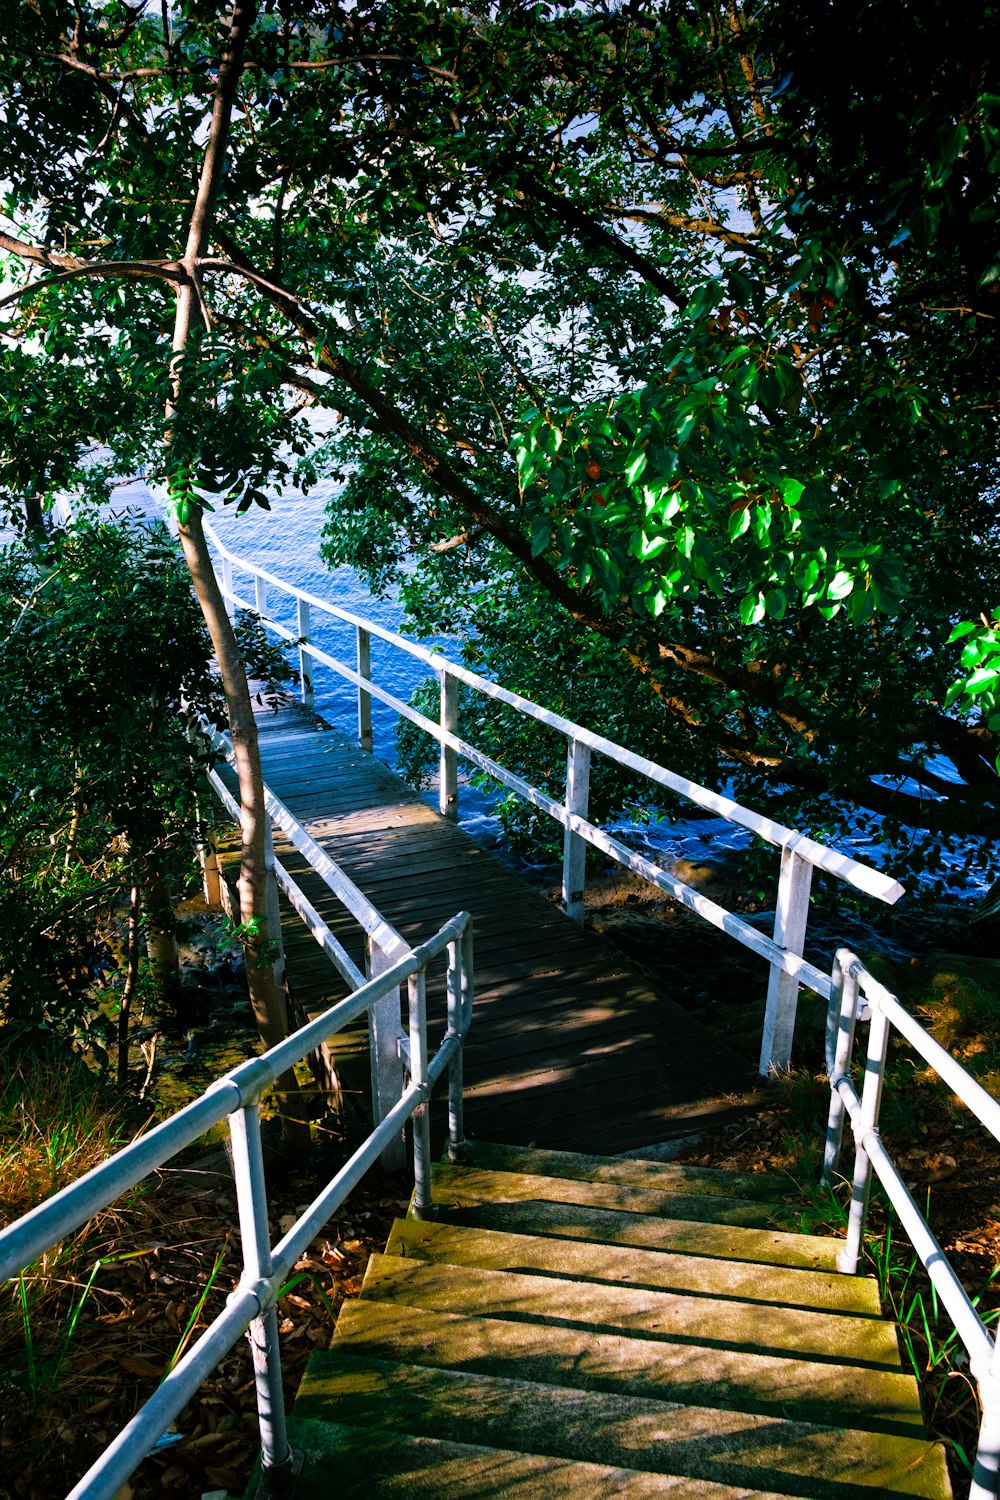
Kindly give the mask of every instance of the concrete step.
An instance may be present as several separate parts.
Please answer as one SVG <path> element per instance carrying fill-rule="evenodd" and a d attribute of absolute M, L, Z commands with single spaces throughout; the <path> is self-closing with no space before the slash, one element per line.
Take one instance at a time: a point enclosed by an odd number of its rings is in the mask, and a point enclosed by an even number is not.
<path fill-rule="evenodd" d="M 596 1333 L 593 1329 L 445 1312 L 364 1298 L 342 1304 L 332 1348 L 345 1353 L 574 1387 L 761 1414 L 903 1434 L 923 1431 L 917 1383 L 911 1375 L 884 1370 L 866 1370 L 862 1378 L 851 1365 L 766 1355 L 610 1333 Z"/>
<path fill-rule="evenodd" d="M 569 1279 L 584 1279 L 744 1301 L 881 1318 L 881 1305 L 875 1280 L 774 1265 L 763 1277 L 759 1266 L 745 1261 L 733 1261 L 650 1250 L 468 1227 L 445 1222 L 408 1218 L 394 1223 L 386 1249 L 386 1254 L 498 1270 L 552 1274 Z"/>
<path fill-rule="evenodd" d="M 440 1190 L 446 1202 L 452 1199 L 502 1202 L 540 1199 L 548 1202 L 563 1203 L 679 1219 L 762 1228 L 785 1227 L 792 1216 L 784 1205 L 726 1196 L 673 1191 L 660 1187 L 638 1186 L 628 1182 L 600 1181 L 513 1171 L 499 1171 L 473 1166 L 438 1163 L 431 1170 L 435 1194 Z"/>
<path fill-rule="evenodd" d="M 706 1203 L 724 1208 L 734 1200 L 655 1193 L 609 1184 L 582 1184 L 569 1180 L 438 1166 L 433 1169 L 434 1219 L 500 1231 L 672 1251 L 691 1255 L 835 1272 L 843 1242 L 833 1237 L 808 1235 L 722 1222 L 707 1222 L 700 1216 Z M 762 1215 L 762 1204 L 746 1204 L 748 1214 Z M 616 1195 L 633 1206 L 615 1206 Z M 671 1201 L 663 1218 L 661 1210 L 666 1199 Z M 685 1208 L 691 1217 L 670 1212 Z M 639 1206 L 645 1200 L 646 1212 Z"/>
<path fill-rule="evenodd" d="M 424 1496 L 439 1500 L 618 1500 L 660 1500 L 782 1500 L 782 1496 L 769 1492 L 595 1464 L 514 1452 L 508 1449 L 469 1445 L 292 1417 L 288 1420 L 291 1445 L 308 1455 L 295 1491 L 295 1500 L 384 1500 Z"/>
<path fill-rule="evenodd" d="M 630 1335 L 763 1354 L 832 1360 L 875 1369 L 900 1370 L 900 1360 L 893 1328 L 877 1319 L 770 1306 L 765 1313 L 759 1304 L 616 1285 L 436 1263 L 375 1254 L 370 1259 L 361 1294 L 371 1299 L 488 1317 L 569 1325 L 599 1333 L 625 1332 Z"/>
<path fill-rule="evenodd" d="M 300 1417 L 465 1443 L 704 1480 L 806 1497 L 846 1497 L 868 1489 L 929 1498 L 949 1494 L 942 1448 L 922 1437 L 903 1437 L 591 1391 L 345 1355 L 332 1351 L 313 1358 L 297 1399 Z"/>
<path fill-rule="evenodd" d="M 475 1141 L 465 1143 L 461 1165 L 493 1171 L 516 1172 L 530 1175 L 622 1184 L 674 1193 L 706 1195 L 764 1202 L 781 1203 L 787 1187 L 776 1175 L 744 1173 L 622 1156 L 602 1157 L 556 1150 Z"/>

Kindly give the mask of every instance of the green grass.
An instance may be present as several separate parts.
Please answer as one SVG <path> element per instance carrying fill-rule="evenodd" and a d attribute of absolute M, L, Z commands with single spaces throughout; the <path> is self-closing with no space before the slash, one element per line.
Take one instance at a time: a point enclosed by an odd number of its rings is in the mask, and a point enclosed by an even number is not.
<path fill-rule="evenodd" d="M 0 1050 L 0 1221 L 9 1224 L 102 1161 L 122 1144 L 126 1134 L 122 1113 L 98 1080 L 69 1052 L 42 1055 L 8 1047 Z M 7 1378 L 34 1404 L 52 1391 L 65 1361 L 118 1217 L 112 1207 L 27 1267 L 0 1297 L 0 1350 Z"/>

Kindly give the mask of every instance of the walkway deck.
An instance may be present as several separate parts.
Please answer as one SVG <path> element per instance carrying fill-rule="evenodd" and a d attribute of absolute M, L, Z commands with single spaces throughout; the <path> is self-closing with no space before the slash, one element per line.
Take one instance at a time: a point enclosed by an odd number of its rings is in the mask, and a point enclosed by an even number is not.
<path fill-rule="evenodd" d="M 692 1118 L 726 1109 L 726 1097 L 751 1085 L 744 1062 L 594 934 L 579 928 L 545 897 L 422 801 L 418 794 L 341 732 L 328 729 L 296 705 L 259 718 L 266 782 L 408 942 L 422 942 L 460 909 L 470 910 L 474 919 L 476 1005 L 465 1065 L 467 1131 L 475 1138 L 604 1153 L 640 1147 L 695 1128 Z M 346 992 L 336 971 L 289 907 L 283 929 L 287 969 L 295 996 L 307 1011 L 315 1014 Z M 276 831 L 276 854 L 361 966 L 361 934 L 307 863 Z M 336 1058 L 346 1090 L 361 1104 L 366 1100 L 366 1032 L 356 1031 L 341 1039 Z M 443 1028 L 443 996 L 429 987 L 429 1014 L 439 1033 Z"/>

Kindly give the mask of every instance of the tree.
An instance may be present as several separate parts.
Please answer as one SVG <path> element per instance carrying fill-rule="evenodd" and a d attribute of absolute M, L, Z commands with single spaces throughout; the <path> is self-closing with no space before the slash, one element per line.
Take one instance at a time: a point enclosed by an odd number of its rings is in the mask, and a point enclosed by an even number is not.
<path fill-rule="evenodd" d="M 195 752 L 188 737 L 189 718 L 196 709 L 221 724 L 225 708 L 211 664 L 211 644 L 166 529 L 150 529 L 125 519 L 116 524 L 79 524 L 38 546 L 10 545 L 0 552 L 0 858 L 6 878 L 0 898 L 0 966 L 4 1018 L 19 1025 L 98 1041 L 93 990 L 98 990 L 118 907 L 127 906 L 127 923 L 118 1026 L 119 1082 L 125 1081 L 129 1011 L 138 979 L 140 921 L 149 940 L 155 978 L 161 988 L 175 977 L 176 963 L 168 883 L 191 868 L 198 839 L 206 759 Z"/>
<path fill-rule="evenodd" d="M 422 0 L 237 10 L 225 26 L 211 7 L 180 6 L 162 18 L 131 8 L 39 5 L 19 32 L 6 24 L 6 248 L 16 260 L 6 331 L 41 372 L 72 368 L 95 389 L 91 425 L 124 462 L 150 461 L 168 474 L 191 570 L 218 647 L 241 755 L 247 911 L 258 872 L 259 783 L 246 704 L 199 529 L 204 496 L 254 504 L 276 473 L 343 473 L 347 483 L 330 519 L 326 549 L 384 581 L 406 552 L 420 559 L 405 595 L 419 625 L 450 624 L 477 632 L 472 651 L 502 676 L 520 671 L 525 657 L 511 618 L 538 624 L 562 663 L 582 630 L 599 671 L 628 675 L 648 746 L 710 779 L 732 774 L 786 802 L 841 803 L 948 835 L 975 827 L 995 809 L 994 731 L 944 711 L 948 674 L 939 646 L 970 601 L 997 597 L 996 520 L 986 492 L 996 449 L 993 223 L 997 129 L 987 4 L 966 39 L 948 27 L 929 76 L 922 9 L 913 47 L 897 43 L 878 97 L 857 88 L 848 50 L 835 88 L 807 66 L 827 25 L 809 7 L 775 2 L 749 14 L 735 2 L 444 9 Z M 930 98 L 922 125 L 900 156 L 874 149 L 871 118 L 902 122 L 913 98 Z M 46 484 L 59 444 L 42 434 L 17 493 Z M 342 414 L 332 438 L 317 447 L 302 427 L 301 402 Z M 959 796 L 925 762 L 943 750 L 966 779 Z M 543 696 L 586 711 L 586 689 L 550 682 Z M 886 49 L 891 6 L 863 8 Z M 960 305 L 937 297 L 959 267 Z M 946 800 L 890 784 L 908 776 Z"/>

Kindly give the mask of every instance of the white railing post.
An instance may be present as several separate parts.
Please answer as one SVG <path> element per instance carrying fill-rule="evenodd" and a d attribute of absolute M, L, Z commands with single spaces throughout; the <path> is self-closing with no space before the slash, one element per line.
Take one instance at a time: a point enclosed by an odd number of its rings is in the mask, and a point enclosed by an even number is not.
<path fill-rule="evenodd" d="M 360 748 L 370 754 L 373 750 L 372 713 L 372 700 L 370 692 L 359 685 L 357 699 L 358 725 L 358 737 Z M 359 625 L 356 629 L 356 641 L 357 671 L 359 676 L 366 680 L 370 680 L 371 674 L 370 646 L 371 638 L 370 632 Z"/>
<path fill-rule="evenodd" d="M 285 965 L 281 920 L 280 895 L 275 866 L 272 823 L 270 816 L 264 813 L 264 855 L 267 938 L 274 954 L 271 966 L 277 988 L 281 991 L 284 985 Z"/>
<path fill-rule="evenodd" d="M 404 1068 L 399 1044 L 402 1033 L 401 1000 L 399 986 L 394 986 L 385 996 L 373 1003 L 369 1011 L 369 1037 L 372 1083 L 373 1116 L 376 1125 L 383 1120 L 402 1095 L 404 1083 Z M 388 1172 L 401 1171 L 405 1165 L 405 1143 L 402 1132 L 381 1155 L 382 1168 Z M 368 974 L 374 979 L 393 966 L 393 962 L 373 940 L 369 940 Z"/>
<path fill-rule="evenodd" d="M 409 1067 L 411 1081 L 418 1086 L 426 1085 L 428 1059 L 426 1017 L 426 970 L 420 970 L 408 979 Z M 425 1216 L 432 1206 L 431 1172 L 430 1117 L 429 1102 L 425 1099 L 417 1108 L 412 1117 L 413 1166 L 414 1185 L 413 1208 L 416 1217 Z"/>
<path fill-rule="evenodd" d="M 845 950 L 838 950 L 834 961 L 827 1022 L 826 1063 L 832 1092 L 828 1120 L 821 1181 L 829 1186 L 839 1166 L 846 1107 L 838 1086 L 841 1079 L 849 1076 L 858 1014 L 858 972 L 854 955 Z"/>
<path fill-rule="evenodd" d="M 233 593 L 233 576 L 232 561 L 224 554 L 221 558 L 221 586 L 224 598 L 226 611 L 232 621 L 235 613 L 235 606 L 229 596 Z"/>
<path fill-rule="evenodd" d="M 802 956 L 808 917 L 812 872 L 812 864 L 794 851 L 800 835 L 793 834 L 783 845 L 777 896 L 777 905 L 773 935 L 775 943 L 796 956 Z M 799 985 L 797 980 L 772 963 L 767 995 L 759 1069 L 764 1077 L 790 1068 Z"/>
<path fill-rule="evenodd" d="M 300 640 L 299 651 L 300 699 L 306 707 L 312 708 L 314 703 L 313 661 L 304 648 L 311 643 L 311 621 L 310 606 L 307 600 L 297 597 L 297 634 Z"/>
<path fill-rule="evenodd" d="M 855 1128 L 856 1157 L 845 1247 L 837 1257 L 837 1269 L 846 1274 L 856 1273 L 860 1257 L 868 1208 L 872 1171 L 871 1158 L 863 1143 L 869 1132 L 878 1128 L 882 1092 L 889 1036 L 889 1020 L 881 1011 L 872 1007 L 860 1113 Z"/>
<path fill-rule="evenodd" d="M 564 911 L 578 925 L 583 925 L 584 915 L 585 873 L 587 844 L 584 838 L 567 827 L 564 836 L 562 895 Z M 565 805 L 566 812 L 586 818 L 588 812 L 591 752 L 589 746 L 575 739 L 570 739 L 568 747 Z"/>
<path fill-rule="evenodd" d="M 452 821 L 458 821 L 458 800 L 457 751 L 442 743 L 440 747 L 439 768 L 439 811 L 442 816 Z M 459 719 L 459 682 L 448 671 L 445 666 L 438 669 L 440 685 L 440 723 L 441 729 L 457 735 Z"/>
<path fill-rule="evenodd" d="M 265 1286 L 272 1274 L 272 1259 L 266 1202 L 266 1190 L 258 1107 L 255 1102 L 229 1116 L 232 1151 L 232 1165 L 236 1188 L 243 1260 L 243 1285 L 251 1289 Z M 272 1302 L 251 1324 L 248 1330 L 254 1369 L 260 1431 L 264 1494 L 278 1493 L 277 1482 L 291 1480 L 296 1465 L 287 1438 L 276 1310 Z"/>
<path fill-rule="evenodd" d="M 980 1430 L 969 1500 L 995 1500 L 1000 1494 L 1000 1343 L 995 1342 L 988 1371 L 979 1377 L 978 1381 L 982 1412 Z"/>
<path fill-rule="evenodd" d="M 464 1039 L 465 1027 L 464 1016 L 467 981 L 465 961 L 471 962 L 471 949 L 465 938 L 471 931 L 471 922 L 462 937 L 449 944 L 446 987 L 447 999 L 447 1035 Z M 459 1045 L 450 1063 L 448 1081 L 448 1159 L 453 1162 L 461 1162 L 464 1151 L 463 1045 Z"/>
<path fill-rule="evenodd" d="M 267 614 L 267 588 L 265 580 L 261 576 L 254 574 L 254 586 L 255 608 L 257 615 L 263 620 Z"/>

